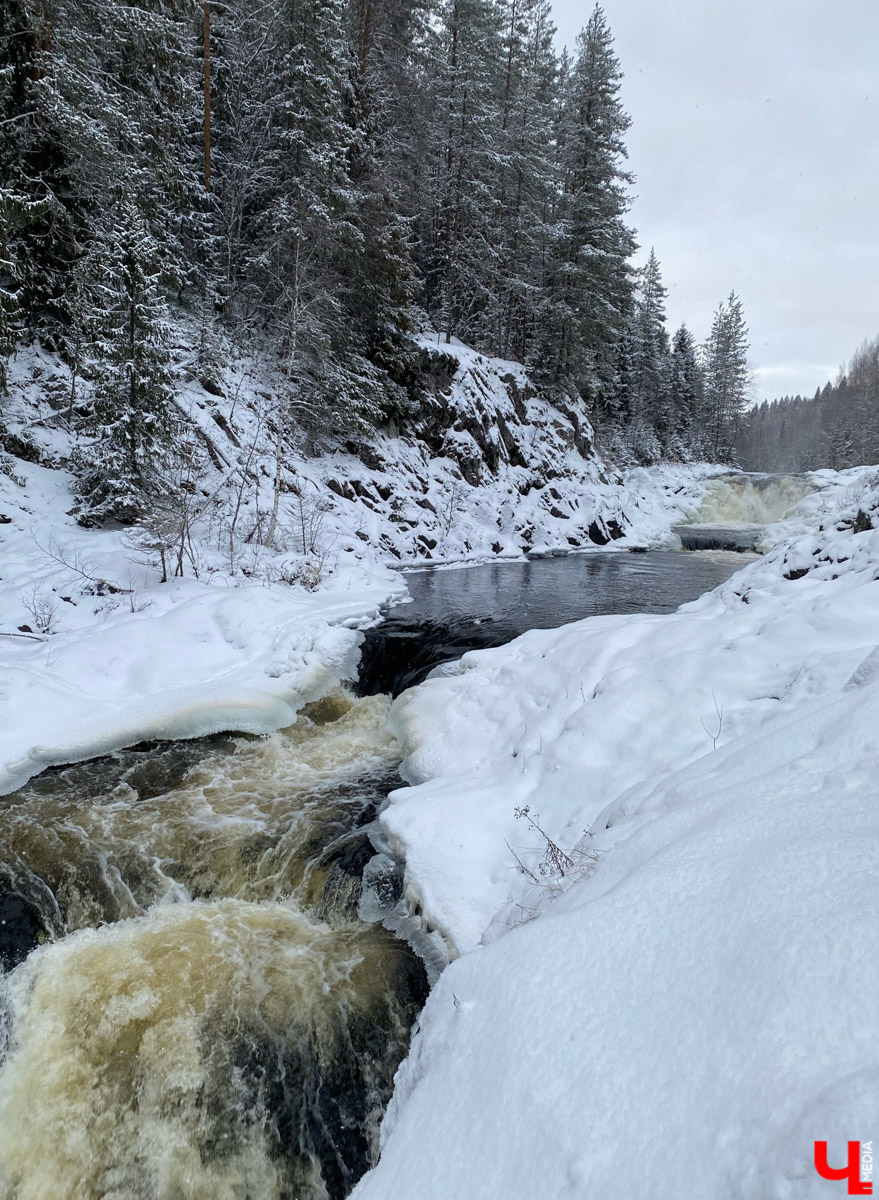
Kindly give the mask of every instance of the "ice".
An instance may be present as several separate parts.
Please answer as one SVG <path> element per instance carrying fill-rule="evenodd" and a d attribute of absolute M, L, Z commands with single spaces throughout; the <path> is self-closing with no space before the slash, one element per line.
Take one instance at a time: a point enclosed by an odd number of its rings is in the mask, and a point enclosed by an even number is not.
<path fill-rule="evenodd" d="M 0 511 L 13 519 L 0 528 L 3 550 L 0 607 L 8 633 L 34 619 L 23 605 L 29 583 L 37 585 L 56 607 L 59 629 L 40 639 L 12 636 L 0 637 L 0 794 L 10 791 L 47 766 L 88 758 L 141 740 L 194 737 L 226 729 L 258 733 L 293 724 L 298 708 L 356 674 L 361 626 L 375 619 L 383 602 L 405 591 L 402 577 L 380 565 L 341 552 L 319 590 L 219 576 L 208 583 L 186 577 L 159 585 L 157 575 L 130 558 L 120 531 L 83 531 L 65 513 L 72 501 L 67 473 L 28 464 L 15 464 L 25 481 L 24 489 L 0 474 Z M 133 590 L 115 595 L 90 584 L 85 591 L 68 572 L 47 562 L 46 547 L 60 546 L 68 560 L 84 545 L 93 574 Z"/>
<path fill-rule="evenodd" d="M 382 1161 L 357 1189 L 357 1199 L 528 1200 L 537 1195 L 569 1200 L 731 1200 L 817 1200 L 840 1192 L 812 1169 L 813 1140 L 827 1139 L 840 1162 L 845 1140 L 871 1140 L 879 1125 L 879 1034 L 873 1009 L 879 970 L 877 865 L 879 714 L 879 486 L 874 469 L 809 474 L 816 489 L 763 530 L 764 554 L 712 594 L 668 616 L 598 617 L 552 631 L 533 631 L 500 650 L 473 652 L 395 703 L 390 725 L 405 749 L 405 780 L 382 815 L 381 849 L 403 865 L 407 909 L 383 915 L 430 947 L 434 969 L 450 957 L 426 1008 L 384 1125 Z M 701 464 L 613 472 L 587 449 L 587 428 L 529 391 L 521 369 L 455 345 L 443 446 L 379 433 L 368 465 L 348 452 L 293 460 L 299 484 L 328 505 L 315 590 L 294 583 L 305 548 L 247 545 L 247 562 L 227 563 L 215 528 L 198 530 L 203 575 L 162 584 L 154 567 L 134 555 L 123 530 L 80 530 L 73 517 L 67 434 L 39 423 L 40 391 L 26 371 L 64 371 L 42 351 L 13 363 L 10 420 L 33 430 L 45 464 L 16 463 L 0 484 L 0 793 L 50 764 L 85 757 L 145 738 L 194 736 L 225 728 L 262 732 L 293 722 L 297 709 L 355 671 L 359 631 L 405 583 L 387 563 L 448 562 L 556 551 L 619 523 L 610 550 L 675 543 L 670 526 L 694 517 L 720 468 Z M 242 445 L 257 437 L 259 390 L 271 391 L 252 362 L 229 366 L 222 387 L 241 401 L 220 411 Z M 216 400 L 190 382 L 180 399 L 206 436 L 217 436 Z M 502 418 L 527 448 L 527 467 L 505 460 L 495 436 Z M 255 479 L 271 480 L 270 445 L 257 444 Z M 472 457 L 485 437 L 499 454 L 495 473 Z M 30 610 L 41 596 L 52 609 L 47 632 Z"/>

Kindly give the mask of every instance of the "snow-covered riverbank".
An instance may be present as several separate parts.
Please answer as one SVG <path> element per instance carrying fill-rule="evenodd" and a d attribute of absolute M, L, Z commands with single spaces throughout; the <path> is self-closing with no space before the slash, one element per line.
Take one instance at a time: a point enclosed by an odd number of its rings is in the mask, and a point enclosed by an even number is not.
<path fill-rule="evenodd" d="M 2 419 L 28 460 L 0 453 L 0 795 L 49 765 L 85 758 L 147 738 L 196 736 L 225 729 L 264 732 L 292 723 L 297 708 L 356 672 L 360 627 L 375 620 L 383 603 L 405 594 L 405 580 L 389 564 L 513 557 L 604 542 L 621 548 L 670 540 L 670 526 L 697 507 L 709 479 L 721 469 L 704 464 L 616 474 L 594 452 L 585 411 L 563 413 L 538 396 L 521 367 L 452 345 L 424 372 L 434 388 L 423 427 L 406 437 L 378 431 L 369 445 L 309 455 L 289 451 L 273 545 L 265 546 L 275 470 L 270 397 L 282 384 L 253 361 L 233 357 L 207 391 L 197 377 L 183 326 L 177 360 L 179 409 L 208 450 L 193 496 L 193 516 L 183 563 L 185 576 L 162 584 L 155 529 L 85 529 L 76 523 L 75 481 L 66 468 L 77 439 L 57 398 L 70 393 L 69 369 L 56 357 L 36 348 L 21 351 L 12 363 Z"/>
<path fill-rule="evenodd" d="M 478 653 L 400 700 L 391 714 L 413 787 L 396 792 L 382 819 L 388 842 L 405 864 L 407 898 L 458 957 L 433 992 L 386 1120 L 382 1161 L 356 1192 L 359 1200 L 404 1196 L 513 1200 L 536 1194 L 626 1200 L 648 1180 L 654 1200 L 818 1197 L 823 1186 L 810 1167 L 811 1141 L 869 1139 L 879 1104 L 879 1034 L 869 1009 L 877 956 L 875 730 L 879 716 L 879 487 L 862 471 L 813 474 L 816 490 L 766 535 L 766 545 L 791 537 L 712 594 L 670 616 L 603 617 L 526 635 L 501 650 Z M 455 457 L 387 436 L 379 444 L 410 466 L 395 473 L 350 454 L 301 460 L 302 491 L 285 493 L 286 548 L 231 537 L 223 504 L 206 511 L 186 576 L 162 584 L 154 559 L 126 530 L 78 527 L 60 433 L 43 434 L 44 463 L 13 461 L 0 490 L 0 793 L 49 766 L 148 738 L 193 736 L 225 728 L 263 732 L 292 723 L 299 707 L 355 673 L 361 628 L 406 582 L 388 563 L 416 562 L 439 531 L 433 558 L 518 557 L 616 533 L 607 549 L 675 544 L 671 526 L 695 514 L 719 468 L 663 466 L 613 476 L 577 447 L 569 418 L 536 412 L 545 442 L 526 467 L 509 462 L 471 484 Z M 476 418 L 507 368 L 461 351 L 448 427 Z M 296 496 L 314 496 L 305 517 L 324 522 L 320 555 L 295 544 Z M 270 509 L 268 448 L 260 442 L 250 519 Z M 234 436 L 246 445 L 257 410 L 245 407 Z M 192 418 L 206 425 L 211 412 L 191 389 Z M 555 453 L 566 469 L 551 480 L 538 475 Z M 220 492 L 238 479 L 232 467 L 209 481 Z M 637 1143 L 638 1179 L 626 1173 Z"/>
<path fill-rule="evenodd" d="M 396 793 L 382 820 L 392 846 L 405 857 L 407 895 L 460 955 L 434 988 L 385 1122 L 382 1159 L 356 1192 L 357 1200 L 385 1200 L 392 1195 L 483 1200 L 578 1197 L 725 1200 L 732 1196 L 806 1200 L 839 1194 L 813 1170 L 813 1142 L 827 1139 L 842 1157 L 847 1141 L 873 1139 L 879 1119 L 879 1028 L 872 999 L 879 970 L 879 879 L 874 850 L 879 828 L 879 485 L 860 472 L 843 479 L 808 511 L 812 531 L 771 551 L 713 593 L 670 616 L 590 619 L 555 631 L 534 631 L 502 649 L 468 654 L 454 673 L 428 682 L 398 700 L 391 719 L 407 753 L 403 771 L 416 787 Z"/>
<path fill-rule="evenodd" d="M 99 622 L 40 641 L 4 638 L 0 650 L 0 794 L 12 790 L 48 766 L 85 759 L 141 741 L 156 738 L 189 738 L 225 730 L 266 733 L 292 724 L 300 707 L 356 676 L 360 637 L 356 628 L 375 619 L 382 604 L 404 590 L 400 576 L 378 565 L 342 562 L 318 592 L 274 584 L 228 587 L 184 580 L 139 591 L 135 611 L 123 606 Z"/>
<path fill-rule="evenodd" d="M 202 580 L 188 576 L 161 584 L 158 571 L 136 552 L 125 530 L 84 530 L 68 512 L 74 500 L 67 471 L 17 462 L 17 483 L 0 473 L 0 547 L 0 794 L 10 791 L 49 765 L 80 760 L 149 738 L 193 737 L 225 729 L 262 733 L 293 723 L 297 708 L 356 675 L 361 628 L 377 619 L 380 607 L 406 594 L 405 576 L 387 564 L 398 560 L 378 549 L 347 544 L 328 557 L 317 586 L 310 591 L 295 580 L 308 556 L 268 555 L 267 569 L 255 578 L 214 569 Z M 706 485 L 703 470 L 660 469 L 638 483 L 641 511 L 631 487 L 634 539 L 664 538 L 680 509 L 676 491 L 683 481 L 690 504 Z"/>

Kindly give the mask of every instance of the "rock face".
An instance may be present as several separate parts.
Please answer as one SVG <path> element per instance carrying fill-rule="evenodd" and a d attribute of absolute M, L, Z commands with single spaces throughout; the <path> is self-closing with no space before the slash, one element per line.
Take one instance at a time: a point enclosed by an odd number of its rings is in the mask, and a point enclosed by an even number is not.
<path fill-rule="evenodd" d="M 492 358 L 459 344 L 437 345 L 435 338 L 423 337 L 410 381 L 416 403 L 381 429 L 355 438 L 329 430 L 292 429 L 280 475 L 282 517 L 273 544 L 276 550 L 319 558 L 323 566 L 344 548 L 401 562 L 546 553 L 608 543 L 631 528 L 621 503 L 633 504 L 596 454 L 588 415 L 580 397 L 548 398 L 539 391 L 520 364 Z M 275 498 L 278 402 L 290 383 L 275 373 L 267 356 L 237 357 L 229 345 L 229 362 L 207 388 L 194 360 L 198 334 L 181 319 L 175 335 L 176 400 L 205 449 L 203 491 L 213 497 L 210 517 L 219 529 L 235 512 L 238 535 L 247 547 L 260 544 Z M 29 455 L 48 467 L 64 466 L 75 441 L 63 427 L 50 429 L 38 420 L 45 397 L 69 397 L 69 370 L 57 356 L 33 346 L 17 356 L 10 395 L 0 427 L 0 474 L 10 475 L 17 461 Z M 33 447 L 23 447 L 21 430 L 32 431 Z"/>
<path fill-rule="evenodd" d="M 628 523 L 620 507 L 619 489 L 608 482 L 605 468 L 593 447 L 593 434 L 582 401 L 571 397 L 562 405 L 543 398 L 519 364 L 493 359 L 460 345 L 440 346 L 424 340 L 418 369 L 420 413 L 404 425 L 379 432 L 368 444 L 348 447 L 349 453 L 326 455 L 308 462 L 308 474 L 321 479 L 331 495 L 329 521 L 342 529 L 355 517 L 356 535 L 403 559 L 455 557 L 464 554 L 514 555 L 603 544 L 622 536 Z"/>

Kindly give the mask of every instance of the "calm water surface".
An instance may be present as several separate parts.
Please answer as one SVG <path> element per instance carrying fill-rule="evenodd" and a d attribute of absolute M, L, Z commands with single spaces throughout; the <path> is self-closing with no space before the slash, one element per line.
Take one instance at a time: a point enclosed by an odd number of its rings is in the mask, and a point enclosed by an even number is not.
<path fill-rule="evenodd" d="M 672 551 L 654 551 L 641 554 L 600 552 L 518 562 L 491 563 L 456 569 L 431 569 L 405 574 L 412 601 L 392 609 L 386 622 L 366 635 L 359 688 L 362 694 L 389 692 L 394 695 L 422 680 L 435 665 L 455 659 L 468 650 L 500 645 L 533 628 L 552 628 L 593 615 L 646 612 L 667 613 L 721 584 L 754 557 L 730 552 L 685 553 Z"/>

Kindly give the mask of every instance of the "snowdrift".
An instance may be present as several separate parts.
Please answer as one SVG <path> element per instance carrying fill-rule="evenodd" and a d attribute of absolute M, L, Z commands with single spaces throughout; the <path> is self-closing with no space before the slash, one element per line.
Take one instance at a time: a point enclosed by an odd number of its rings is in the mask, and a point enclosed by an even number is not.
<path fill-rule="evenodd" d="M 0 607 L 13 629 L 0 639 L 0 794 L 11 791 L 47 766 L 81 760 L 147 739 L 195 737 L 227 729 L 258 733 L 293 724 L 298 708 L 355 675 L 361 637 L 356 628 L 377 618 L 381 604 L 406 592 L 401 577 L 382 567 L 341 554 L 318 590 L 219 577 L 211 584 L 187 578 L 160 585 L 153 572 L 130 560 L 119 532 L 81 531 L 62 508 L 71 501 L 66 473 L 21 463 L 23 487 L 0 478 L 0 513 L 8 518 L 0 528 L 3 556 Z M 32 588 L 52 609 L 51 620 L 58 631 L 21 636 L 16 625 L 35 618 L 24 607 Z M 49 557 L 53 552 L 90 569 L 88 581 Z M 125 580 L 125 591 L 108 581 Z"/>
<path fill-rule="evenodd" d="M 381 1162 L 354 1193 L 358 1200 L 407 1195 L 515 1200 L 531 1196 L 723 1200 L 808 1200 L 839 1195 L 840 1185 L 819 1178 L 812 1161 L 814 1140 L 827 1140 L 843 1162 L 846 1141 L 873 1139 L 879 1122 L 879 1028 L 871 998 L 879 982 L 879 876 L 873 847 L 879 830 L 879 475 L 853 470 L 813 502 L 811 532 L 781 545 L 713 593 L 669 616 L 591 619 L 556 631 L 530 633 L 505 648 L 467 654 L 455 674 L 428 681 L 396 702 L 392 717 L 407 754 L 403 769 L 413 786 L 395 793 L 382 821 L 391 845 L 405 857 L 409 900 L 459 955 L 432 993 L 384 1125 Z"/>

